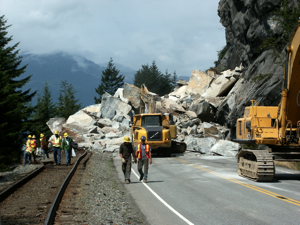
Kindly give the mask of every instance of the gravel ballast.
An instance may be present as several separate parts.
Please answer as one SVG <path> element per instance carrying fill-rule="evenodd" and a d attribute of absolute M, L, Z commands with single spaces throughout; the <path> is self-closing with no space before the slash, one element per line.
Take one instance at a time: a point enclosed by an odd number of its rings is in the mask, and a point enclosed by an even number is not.
<path fill-rule="evenodd" d="M 78 210 L 78 214 L 76 220 L 88 224 L 148 224 L 145 217 L 141 212 L 133 200 L 131 196 L 127 193 L 124 182 L 120 181 L 116 172 L 116 168 L 114 167 L 112 155 L 111 153 L 102 153 L 96 152 L 90 158 L 86 166 L 85 175 L 82 179 L 80 190 L 80 195 L 77 195 L 76 207 Z"/>

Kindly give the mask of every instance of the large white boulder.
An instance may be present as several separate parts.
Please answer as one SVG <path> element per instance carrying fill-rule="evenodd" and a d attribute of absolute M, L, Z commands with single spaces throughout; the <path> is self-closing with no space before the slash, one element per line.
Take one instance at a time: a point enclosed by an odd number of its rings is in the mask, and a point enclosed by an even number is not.
<path fill-rule="evenodd" d="M 209 85 L 214 78 L 214 77 L 205 73 L 201 71 L 195 70 L 193 70 L 188 85 L 186 92 L 188 94 L 193 94 L 195 95 L 199 93 L 200 95 L 204 93 L 205 92 L 205 88 Z"/>
<path fill-rule="evenodd" d="M 198 138 L 197 141 L 197 149 L 200 153 L 205 154 L 211 153 L 210 152 L 210 150 L 212 146 L 216 143 L 216 139 L 212 137 L 208 137 L 206 138 Z"/>
<path fill-rule="evenodd" d="M 105 149 L 103 149 L 103 152 L 113 152 L 118 151 L 119 147 L 118 145 L 109 145 L 108 147 L 107 145 Z"/>
<path fill-rule="evenodd" d="M 90 127 L 95 125 L 96 123 L 96 122 L 92 117 L 88 115 L 84 112 L 81 110 L 79 111 L 73 115 L 70 116 L 66 122 L 67 125 L 75 124 L 82 127 L 86 127 L 90 128 Z"/>
<path fill-rule="evenodd" d="M 65 118 L 59 117 L 57 118 L 50 118 L 50 120 L 46 123 L 49 128 L 53 134 L 54 134 L 54 133 L 56 130 L 60 132 L 62 131 L 62 127 L 64 123 L 65 124 L 66 121 Z"/>
<path fill-rule="evenodd" d="M 132 105 L 135 109 L 139 109 L 140 105 L 140 88 L 135 86 L 134 85 L 125 83 L 124 86 L 123 93 L 123 97 L 128 99 L 131 103 Z"/>
<path fill-rule="evenodd" d="M 97 125 L 102 128 L 105 127 L 111 127 L 112 125 L 112 121 L 110 119 L 104 118 L 103 119 L 99 119 L 97 122 Z"/>
<path fill-rule="evenodd" d="M 174 101 L 169 98 L 168 98 L 161 100 L 161 105 L 165 110 L 166 108 L 166 111 L 170 113 L 175 112 L 185 112 L 185 110 Z"/>
<path fill-rule="evenodd" d="M 111 145 L 116 145 L 120 146 L 124 141 L 123 142 L 123 137 L 117 137 L 119 138 L 107 139 L 100 140 L 97 142 L 103 146 L 106 145 L 108 146 Z"/>
<path fill-rule="evenodd" d="M 120 123 L 116 121 L 113 121 L 112 124 L 112 128 L 117 128 L 115 129 L 121 130 L 121 126 L 122 127 Z"/>
<path fill-rule="evenodd" d="M 105 149 L 106 145 L 101 144 L 103 143 L 97 142 L 92 146 L 92 147 L 94 151 L 100 151 L 104 149 Z"/>
<path fill-rule="evenodd" d="M 102 100 L 100 111 L 101 113 L 101 117 L 110 119 L 110 120 L 114 118 L 117 112 L 121 113 L 125 115 L 131 115 L 131 112 L 132 108 L 130 105 L 123 102 L 118 98 L 111 96 L 107 95 L 103 95 Z"/>
<path fill-rule="evenodd" d="M 186 85 L 182 86 L 176 90 L 170 93 L 169 92 L 169 96 L 175 96 L 180 98 L 186 96 L 186 92 L 188 87 L 189 86 Z"/>
<path fill-rule="evenodd" d="M 100 111 L 101 104 L 94 104 L 96 105 L 91 105 L 84 108 L 83 110 L 93 113 L 99 113 Z"/>
<path fill-rule="evenodd" d="M 105 138 L 107 139 L 111 139 L 116 138 L 119 136 L 117 134 L 113 132 L 108 132 L 110 133 L 105 134 Z"/>
<path fill-rule="evenodd" d="M 114 93 L 114 97 L 119 98 L 124 102 L 127 104 L 128 104 L 129 100 L 126 98 L 124 98 L 123 93 L 124 88 L 118 88 L 115 94 Z"/>
<path fill-rule="evenodd" d="M 63 126 L 62 128 L 63 132 L 67 132 L 76 142 L 78 142 L 82 141 L 82 134 L 86 134 L 90 132 L 91 131 L 95 130 L 96 121 L 91 117 L 81 110 L 79 111 L 73 115 L 70 116 L 67 121 Z"/>
<path fill-rule="evenodd" d="M 210 153 L 210 150 L 212 146 L 216 143 L 216 139 L 215 139 L 211 137 L 205 138 L 198 138 L 194 137 L 191 135 L 187 136 L 186 135 L 184 142 L 186 143 L 187 147 L 187 151 L 201 152 L 199 153 L 204 154 Z"/>
<path fill-rule="evenodd" d="M 220 139 L 222 138 L 222 134 L 221 133 L 215 125 L 205 122 L 204 121 L 201 125 L 201 127 L 199 133 L 203 133 L 203 136 L 206 137 L 212 137 L 216 139 Z"/>
<path fill-rule="evenodd" d="M 222 75 L 220 75 L 214 80 L 210 86 L 205 92 L 202 96 L 205 97 L 207 96 L 216 97 L 227 95 L 228 93 L 236 82 L 238 80 L 232 76 Z"/>
<path fill-rule="evenodd" d="M 180 114 L 177 118 L 177 120 L 176 125 L 182 128 L 193 127 L 191 126 L 197 125 L 201 122 L 200 120 L 195 113 L 196 112 L 189 111 L 184 112 L 186 113 Z"/>
<path fill-rule="evenodd" d="M 101 130 L 102 133 L 106 134 L 112 132 L 117 133 L 120 131 L 118 129 L 110 127 L 103 127 Z"/>
<path fill-rule="evenodd" d="M 226 140 L 220 140 L 209 150 L 213 153 L 224 156 L 229 157 L 235 157 L 236 153 L 237 154 L 240 147 L 238 143 L 233 142 Z"/>
<path fill-rule="evenodd" d="M 215 112 L 216 109 L 208 102 L 202 99 L 198 99 L 194 101 L 192 101 L 194 102 L 190 105 L 189 110 L 195 112 L 198 118 L 202 121 L 212 121 L 214 120 Z"/>

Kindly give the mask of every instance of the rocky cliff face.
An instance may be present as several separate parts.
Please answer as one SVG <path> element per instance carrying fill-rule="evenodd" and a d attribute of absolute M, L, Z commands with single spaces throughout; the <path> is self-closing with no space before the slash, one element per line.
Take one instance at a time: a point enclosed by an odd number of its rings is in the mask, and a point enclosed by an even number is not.
<path fill-rule="evenodd" d="M 264 39 L 275 34 L 279 28 L 271 19 L 273 10 L 280 5 L 281 0 L 221 0 L 219 3 L 218 13 L 220 21 L 225 28 L 226 34 L 226 51 L 224 57 L 219 61 L 219 65 L 226 68 L 233 69 L 238 65 L 243 64 L 244 68 L 242 77 L 232 90 L 227 96 L 225 101 L 218 107 L 216 117 L 217 122 L 221 124 L 225 124 L 233 130 L 235 129 L 236 119 L 243 115 L 244 107 L 250 105 L 250 99 L 256 99 L 259 105 L 273 106 L 279 104 L 282 82 L 283 66 L 274 62 L 283 62 L 283 58 L 276 58 L 270 51 L 259 52 L 258 49 Z M 297 2 L 293 0 L 290 0 L 291 7 Z"/>

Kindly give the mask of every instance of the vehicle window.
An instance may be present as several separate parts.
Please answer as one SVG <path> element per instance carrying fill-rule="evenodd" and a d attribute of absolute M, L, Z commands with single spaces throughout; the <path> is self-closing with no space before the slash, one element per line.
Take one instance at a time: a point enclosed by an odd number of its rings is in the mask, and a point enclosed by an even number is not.
<path fill-rule="evenodd" d="M 162 122 L 161 124 L 161 117 L 159 116 L 143 116 L 142 119 L 142 126 L 161 126 Z"/>

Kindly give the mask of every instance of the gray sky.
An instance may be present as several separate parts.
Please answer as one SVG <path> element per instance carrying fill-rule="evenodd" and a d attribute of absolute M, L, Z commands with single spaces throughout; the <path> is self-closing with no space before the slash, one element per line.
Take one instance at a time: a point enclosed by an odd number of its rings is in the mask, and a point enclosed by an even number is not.
<path fill-rule="evenodd" d="M 213 63 L 217 58 L 217 52 L 225 46 L 225 30 L 219 22 L 217 12 L 219 0 L 0 0 L 0 15 L 4 15 L 12 27 L 7 30 L 9 35 L 13 35 L 14 41 L 20 42 L 19 49 L 23 52 L 28 52 L 38 54 L 51 53 L 62 51 L 83 56 L 97 63 L 107 62 L 111 56 L 115 63 L 119 63 L 137 70 L 141 68 L 142 64 L 151 64 L 154 59 L 163 73 L 167 68 L 169 72 L 176 71 L 178 76 L 190 76 L 192 69 L 205 70 L 214 65 Z"/>

